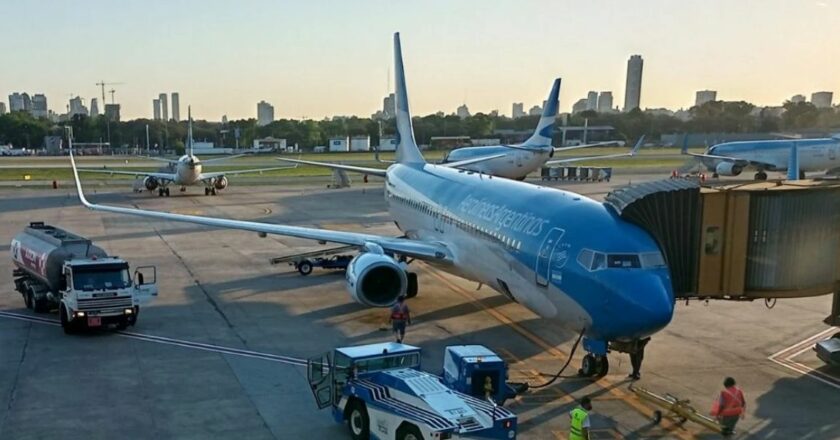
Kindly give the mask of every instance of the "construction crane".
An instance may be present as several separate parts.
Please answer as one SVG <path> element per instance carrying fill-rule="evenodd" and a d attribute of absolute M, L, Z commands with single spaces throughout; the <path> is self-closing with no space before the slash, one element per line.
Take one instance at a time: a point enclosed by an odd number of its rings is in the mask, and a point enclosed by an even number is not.
<path fill-rule="evenodd" d="M 115 104 L 114 93 L 115 95 L 115 91 L 116 90 L 112 89 L 108 92 L 111 94 L 111 98 L 112 104 Z"/>
<path fill-rule="evenodd" d="M 101 87 L 102 95 L 102 100 L 103 106 L 106 102 L 106 94 L 105 87 L 106 85 L 110 86 L 111 85 L 121 85 L 125 83 L 121 82 L 106 82 L 103 80 L 99 81 L 101 82 L 96 83 L 96 85 Z"/>

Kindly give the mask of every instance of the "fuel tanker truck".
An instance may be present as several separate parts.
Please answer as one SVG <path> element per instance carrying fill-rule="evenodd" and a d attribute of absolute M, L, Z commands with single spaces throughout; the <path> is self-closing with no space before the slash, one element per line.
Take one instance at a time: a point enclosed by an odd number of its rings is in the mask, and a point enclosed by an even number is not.
<path fill-rule="evenodd" d="M 62 229 L 39 222 L 33 222 L 11 241 L 11 253 L 15 268 L 13 273 L 16 290 L 21 293 L 28 308 L 40 313 L 58 310 L 62 327 L 66 333 L 73 333 L 84 328 L 112 328 L 123 329 L 137 322 L 141 305 L 146 305 L 157 295 L 156 270 L 154 266 L 138 267 L 131 277 L 128 263 L 121 258 L 108 255 L 88 239 Z"/>

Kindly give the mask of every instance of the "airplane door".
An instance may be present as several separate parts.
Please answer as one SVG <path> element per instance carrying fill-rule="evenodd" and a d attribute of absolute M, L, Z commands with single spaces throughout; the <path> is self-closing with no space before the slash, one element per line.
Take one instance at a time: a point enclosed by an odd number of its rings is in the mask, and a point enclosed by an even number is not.
<path fill-rule="evenodd" d="M 556 228 L 552 228 L 546 236 L 539 251 L 535 271 L 536 283 L 541 286 L 547 286 L 549 281 L 551 268 L 551 258 L 556 247 L 565 233 L 564 229 Z"/>
<path fill-rule="evenodd" d="M 307 360 L 307 378 L 319 409 L 323 409 L 333 404 L 333 371 L 330 353 L 327 352 Z"/>

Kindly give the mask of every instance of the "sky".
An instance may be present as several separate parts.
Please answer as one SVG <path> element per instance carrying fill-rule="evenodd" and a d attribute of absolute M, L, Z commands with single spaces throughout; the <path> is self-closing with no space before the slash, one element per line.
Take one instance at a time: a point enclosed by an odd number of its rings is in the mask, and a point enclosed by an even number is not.
<path fill-rule="evenodd" d="M 50 109 L 64 113 L 70 95 L 92 98 L 102 95 L 97 81 L 122 82 L 112 87 L 125 119 L 152 116 L 152 101 L 160 92 L 180 92 L 182 119 L 191 104 L 194 118 L 212 120 L 256 117 L 256 103 L 264 100 L 274 105 L 276 118 L 320 118 L 337 115 L 368 115 L 382 108 L 382 99 L 393 85 L 392 33 L 400 31 L 412 114 L 451 113 L 465 102 L 473 113 L 497 110 L 509 116 L 512 102 L 523 102 L 526 109 L 543 102 L 555 77 L 562 77 L 561 111 L 566 111 L 590 90 L 613 92 L 615 105 L 623 105 L 627 59 L 634 53 L 644 56 L 642 108 L 686 108 L 693 105 L 696 90 L 716 89 L 720 100 L 745 100 L 760 105 L 778 105 L 793 95 L 825 90 L 835 91 L 835 102 L 840 101 L 840 0 L 556 0 L 296 1 L 266 0 L 23 0 L 0 0 L 4 46 L 0 71 L 0 101 L 8 103 L 7 95 L 15 91 L 47 94 Z"/>

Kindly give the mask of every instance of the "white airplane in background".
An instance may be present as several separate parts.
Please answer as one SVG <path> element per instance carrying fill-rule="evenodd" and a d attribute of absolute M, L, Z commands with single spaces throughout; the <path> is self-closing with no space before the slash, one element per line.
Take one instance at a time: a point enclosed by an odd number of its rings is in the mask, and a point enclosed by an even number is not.
<path fill-rule="evenodd" d="M 607 352 L 609 341 L 631 341 L 649 336 L 666 326 L 673 316 L 674 300 L 668 267 L 652 235 L 626 220 L 600 202 L 575 193 L 489 176 L 451 166 L 427 163 L 415 142 L 408 102 L 399 35 L 394 34 L 394 47 L 398 144 L 395 163 L 384 169 L 314 162 L 321 166 L 384 177 L 384 197 L 391 217 L 404 237 L 399 237 L 298 226 L 180 214 L 91 203 L 85 198 L 78 174 L 74 173 L 79 199 L 88 209 L 160 220 L 182 222 L 349 245 L 361 250 L 346 269 L 346 287 L 354 301 L 368 306 L 385 307 L 394 304 L 401 295 L 417 295 L 417 275 L 410 270 L 409 259 L 422 260 L 452 274 L 489 286 L 545 318 L 551 319 L 584 337 L 582 347 L 590 353 L 583 359 L 582 374 L 598 378 L 608 372 Z M 76 170 L 71 148 L 70 162 Z"/>
<path fill-rule="evenodd" d="M 702 154 L 687 152 L 687 135 L 684 139 L 682 153 L 697 158 L 714 177 L 725 176 L 738 176 L 744 169 L 751 168 L 757 170 L 754 176 L 755 180 L 767 180 L 767 171 L 788 171 L 790 162 L 790 151 L 794 146 L 798 151 L 799 163 L 798 178 L 805 179 L 805 171 L 822 171 L 840 167 L 840 134 L 829 138 L 801 139 L 794 138 L 778 140 L 742 141 L 721 143 L 708 148 L 706 152 Z"/>
<path fill-rule="evenodd" d="M 449 165 L 460 163 L 459 168 L 499 177 L 523 181 L 528 174 L 547 166 L 584 161 L 635 156 L 642 139 L 630 152 L 596 156 L 574 157 L 551 160 L 555 153 L 585 148 L 614 145 L 618 141 L 611 141 L 564 147 L 553 147 L 551 143 L 559 105 L 559 91 L 562 79 L 557 78 L 554 82 L 541 117 L 532 136 L 522 144 L 466 147 L 454 149 L 445 156 L 441 164 Z M 486 158 L 487 160 L 464 164 L 466 160 Z M 375 154 L 376 160 L 382 163 L 394 163 L 379 159 L 378 150 Z M 280 159 L 292 162 L 296 161 L 287 159 Z"/>
<path fill-rule="evenodd" d="M 203 173 L 202 169 L 203 165 L 220 162 L 243 156 L 243 154 L 201 161 L 193 153 L 193 143 L 191 110 L 188 106 L 188 125 L 187 154 L 176 160 L 148 157 L 144 158 L 168 163 L 170 168 L 173 172 L 139 172 L 79 168 L 79 171 L 92 173 L 115 174 L 131 175 L 144 178 L 143 185 L 150 191 L 157 189 L 159 196 L 170 196 L 169 185 L 172 184 L 180 186 L 182 192 L 186 190 L 186 186 L 192 186 L 200 184 L 205 185 L 205 195 L 216 195 L 217 191 L 225 189 L 228 185 L 228 180 L 226 176 L 240 174 L 253 173 L 292 168 L 288 166 Z"/>

